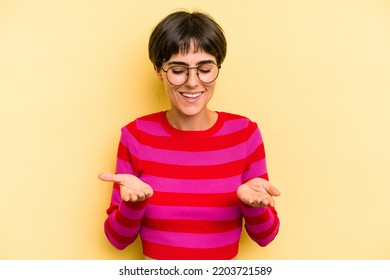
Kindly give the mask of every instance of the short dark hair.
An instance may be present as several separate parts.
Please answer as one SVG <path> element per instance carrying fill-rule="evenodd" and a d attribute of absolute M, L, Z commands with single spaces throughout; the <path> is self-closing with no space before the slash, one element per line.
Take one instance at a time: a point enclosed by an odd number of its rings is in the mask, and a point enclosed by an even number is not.
<path fill-rule="evenodd" d="M 227 44 L 223 29 L 216 22 L 212 17 L 204 13 L 198 12 L 193 12 L 179 11 L 171 14 L 164 18 L 154 29 L 150 36 L 148 49 L 149 51 L 149 58 L 157 70 L 161 69 L 163 62 L 168 61 L 172 55 L 178 54 L 179 52 L 188 53 L 192 44 L 194 44 L 196 50 L 202 50 L 214 56 L 218 65 L 221 65 L 226 56 Z"/>

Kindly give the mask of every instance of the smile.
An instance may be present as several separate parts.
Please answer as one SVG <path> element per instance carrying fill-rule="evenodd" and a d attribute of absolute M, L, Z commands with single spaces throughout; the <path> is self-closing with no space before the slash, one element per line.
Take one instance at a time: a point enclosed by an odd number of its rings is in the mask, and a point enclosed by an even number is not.
<path fill-rule="evenodd" d="M 202 92 L 198 93 L 190 93 L 180 92 L 181 95 L 185 97 L 190 99 L 194 99 L 202 95 Z"/>

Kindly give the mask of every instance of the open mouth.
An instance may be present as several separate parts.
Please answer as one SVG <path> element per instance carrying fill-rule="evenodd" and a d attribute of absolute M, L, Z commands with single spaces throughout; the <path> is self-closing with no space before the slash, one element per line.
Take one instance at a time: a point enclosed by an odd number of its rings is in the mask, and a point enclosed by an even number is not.
<path fill-rule="evenodd" d="M 184 97 L 188 99 L 195 99 L 202 95 L 202 92 L 194 93 L 190 93 L 180 92 L 180 94 Z"/>

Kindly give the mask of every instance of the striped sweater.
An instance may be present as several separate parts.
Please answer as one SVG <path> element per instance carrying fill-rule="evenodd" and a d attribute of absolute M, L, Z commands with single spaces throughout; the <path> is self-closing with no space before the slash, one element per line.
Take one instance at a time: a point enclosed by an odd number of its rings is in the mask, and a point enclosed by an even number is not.
<path fill-rule="evenodd" d="M 151 186 L 154 191 L 153 196 L 144 202 L 125 202 L 121 200 L 119 186 L 114 183 L 110 207 L 106 210 L 108 215 L 104 225 L 106 236 L 113 246 L 119 249 L 123 249 L 130 245 L 140 235 L 144 255 L 156 259 L 230 259 L 237 256 L 243 221 L 248 234 L 259 246 L 267 246 L 278 234 L 279 220 L 274 207 L 251 207 L 239 201 L 236 193 L 238 186 L 255 177 L 260 177 L 268 180 L 263 142 L 257 124 L 244 117 L 218 111 L 218 120 L 214 126 L 204 131 L 183 131 L 175 129 L 168 123 L 164 112 L 158 112 L 138 119 L 123 127 L 117 157 L 116 173 L 133 174 Z"/>

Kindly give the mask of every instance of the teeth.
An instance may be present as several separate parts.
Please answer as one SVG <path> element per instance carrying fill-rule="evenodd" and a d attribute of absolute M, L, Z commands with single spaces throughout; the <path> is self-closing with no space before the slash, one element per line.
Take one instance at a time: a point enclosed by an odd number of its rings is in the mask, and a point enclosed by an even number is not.
<path fill-rule="evenodd" d="M 182 93 L 183 96 L 189 98 L 196 98 L 200 96 L 202 94 L 200 93 L 196 93 L 192 94 L 188 93 Z"/>

